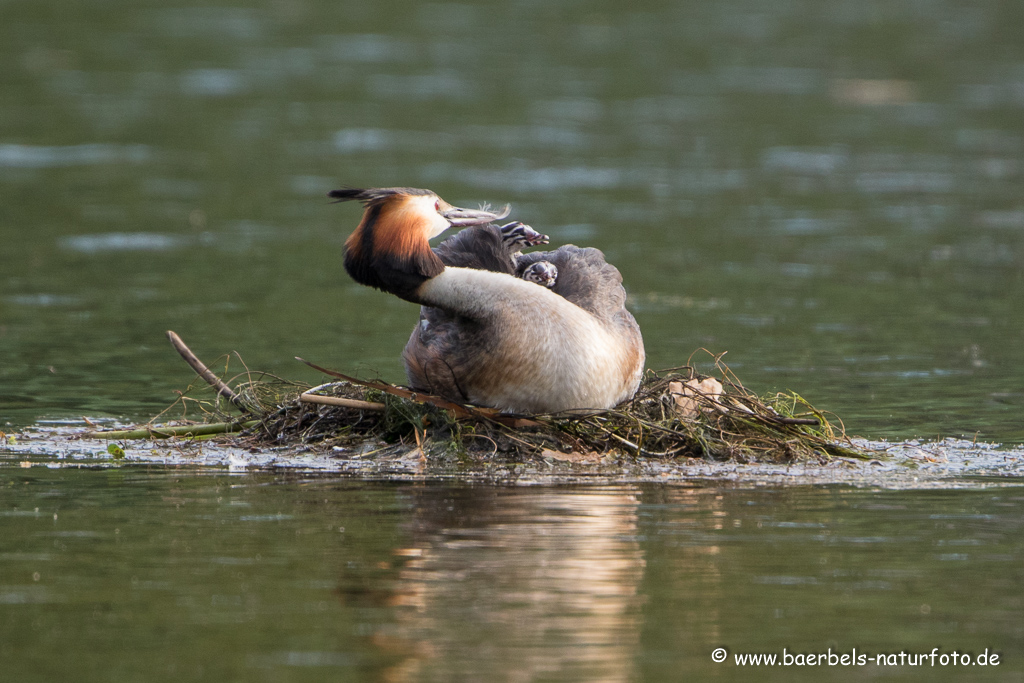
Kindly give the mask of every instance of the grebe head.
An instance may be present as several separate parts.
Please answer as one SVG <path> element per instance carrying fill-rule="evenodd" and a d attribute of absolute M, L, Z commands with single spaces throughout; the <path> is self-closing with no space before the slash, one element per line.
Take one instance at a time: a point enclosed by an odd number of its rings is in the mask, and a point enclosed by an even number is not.
<path fill-rule="evenodd" d="M 362 284 L 391 292 L 403 298 L 414 300 L 415 289 L 425 280 L 440 274 L 445 267 L 430 249 L 428 241 L 451 227 L 464 227 L 489 223 L 506 217 L 511 209 L 507 206 L 497 213 L 482 209 L 476 210 L 454 207 L 430 190 L 410 188 L 347 189 L 330 191 L 329 196 L 339 201 L 361 201 L 365 208 L 361 223 L 345 242 L 345 268 L 354 279 Z"/>
<path fill-rule="evenodd" d="M 340 202 L 355 200 L 362 202 L 368 215 L 371 211 L 394 213 L 390 220 L 401 221 L 407 231 L 419 231 L 429 239 L 435 237 L 450 227 L 463 227 L 485 224 L 505 218 L 511 211 L 507 204 L 501 212 L 496 213 L 485 209 L 473 210 L 453 206 L 430 190 L 411 188 L 387 188 L 347 189 L 330 191 L 329 196 Z"/>

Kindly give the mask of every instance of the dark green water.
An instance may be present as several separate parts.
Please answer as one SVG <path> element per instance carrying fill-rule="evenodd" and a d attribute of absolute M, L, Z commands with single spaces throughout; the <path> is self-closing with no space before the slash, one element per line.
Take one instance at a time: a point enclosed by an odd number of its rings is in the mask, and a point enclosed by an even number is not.
<path fill-rule="evenodd" d="M 0 469 L 0 651 L 6 681 L 215 680 L 453 681 L 458 680 L 884 680 L 1020 681 L 1024 598 L 1024 496 L 1019 489 L 878 492 L 837 487 L 766 489 L 639 486 L 507 488 L 503 487 L 358 483 L 267 475 L 236 476 L 132 470 L 32 470 Z M 931 653 L 1000 653 L 998 666 L 904 666 L 738 667 L 733 654 L 792 653 Z M 717 646 L 729 649 L 729 661 L 716 665 L 710 655 Z"/>
<path fill-rule="evenodd" d="M 698 347 L 727 353 L 730 366 L 755 390 L 791 389 L 841 416 L 853 433 L 878 438 L 961 436 L 1011 443 L 1024 441 L 1024 203 L 1024 44 L 1018 34 L 1024 11 L 1015 3 L 917 2 L 650 2 L 634 9 L 620 3 L 471 2 L 458 4 L 279 0 L 246 6 L 222 3 L 84 2 L 61 8 L 38 2 L 5 2 L 0 13 L 0 250 L 0 423 L 26 424 L 42 415 L 148 417 L 168 404 L 191 377 L 162 336 L 174 328 L 207 360 L 237 350 L 252 368 L 314 381 L 292 356 L 401 381 L 399 353 L 417 313 L 409 303 L 353 285 L 340 268 L 340 245 L 359 217 L 357 207 L 328 205 L 324 192 L 340 185 L 429 186 L 454 204 L 512 203 L 515 215 L 564 242 L 601 247 L 622 272 L 655 369 L 683 364 Z"/>
<path fill-rule="evenodd" d="M 356 207 L 328 205 L 325 192 L 341 185 L 429 187 L 456 205 L 512 203 L 514 214 L 561 242 L 600 247 L 622 272 L 654 369 L 681 365 L 700 347 L 720 353 L 751 390 L 790 389 L 840 416 L 852 433 L 874 438 L 957 436 L 1024 444 L 1024 5 L 935 0 L 848 2 L 464 2 L 457 4 L 307 0 L 49 3 L 8 0 L 0 4 L 0 427 L 8 432 L 42 418 L 148 418 L 168 405 L 193 377 L 163 338 L 173 328 L 207 361 L 237 350 L 249 367 L 312 382 L 319 378 L 292 358 L 401 381 L 400 351 L 417 314 L 414 306 L 352 284 L 340 269 L 341 244 L 358 219 Z M 0 678 L 21 681 L 427 680 L 1022 680 L 1022 497 L 1018 488 L 881 491 L 840 487 L 477 486 L 358 483 L 271 473 L 235 476 L 194 469 L 49 469 L 0 460 Z M 1003 663 L 989 668 L 901 667 L 738 668 L 732 654 L 846 652 L 997 652 Z M 711 662 L 715 647 L 728 648 L 728 663 Z"/>

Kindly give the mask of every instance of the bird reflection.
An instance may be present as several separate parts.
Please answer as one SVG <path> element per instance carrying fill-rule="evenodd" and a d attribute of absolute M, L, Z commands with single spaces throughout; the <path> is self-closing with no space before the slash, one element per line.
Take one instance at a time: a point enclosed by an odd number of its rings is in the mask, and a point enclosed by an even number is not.
<path fill-rule="evenodd" d="M 387 601 L 396 611 L 396 626 L 377 632 L 373 642 L 385 652 L 400 656 L 400 661 L 385 672 L 384 680 L 438 679 L 521 680 L 564 676 L 591 681 L 621 681 L 635 678 L 634 659 L 641 629 L 639 588 L 645 564 L 637 537 L 638 490 L 631 487 L 591 489 L 543 488 L 476 489 L 426 486 L 412 491 L 411 542 L 394 553 L 405 561 Z"/>

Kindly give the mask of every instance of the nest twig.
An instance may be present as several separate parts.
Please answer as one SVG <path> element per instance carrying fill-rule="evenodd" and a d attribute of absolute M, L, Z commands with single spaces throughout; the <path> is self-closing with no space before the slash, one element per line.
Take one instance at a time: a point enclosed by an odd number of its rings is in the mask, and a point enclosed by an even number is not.
<path fill-rule="evenodd" d="M 710 384 L 691 364 L 659 372 L 648 371 L 633 399 L 613 409 L 548 415 L 512 416 L 490 409 L 464 405 L 378 381 L 365 381 L 308 363 L 312 367 L 339 380 L 313 388 L 266 374 L 246 372 L 232 380 L 234 387 L 214 375 L 189 351 L 199 366 L 188 362 L 219 396 L 225 397 L 255 422 L 244 437 L 252 445 L 285 445 L 351 449 L 363 452 L 418 447 L 425 453 L 445 452 L 484 458 L 525 458 L 553 451 L 651 458 L 699 458 L 717 460 L 788 462 L 812 459 L 822 461 L 834 457 L 870 457 L 847 439 L 842 422 L 833 416 L 835 427 L 826 414 L 795 393 L 778 393 L 761 398 L 746 388 L 718 356 L 712 355 L 717 376 Z M 227 418 L 217 402 L 211 404 L 183 395 L 180 400 L 185 414 L 199 408 L 208 422 Z M 187 345 L 170 332 L 177 349 L 188 360 Z"/>

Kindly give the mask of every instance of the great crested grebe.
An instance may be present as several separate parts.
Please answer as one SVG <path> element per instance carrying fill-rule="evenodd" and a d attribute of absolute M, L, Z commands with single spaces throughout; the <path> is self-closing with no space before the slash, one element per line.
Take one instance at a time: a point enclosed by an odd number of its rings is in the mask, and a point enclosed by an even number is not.
<path fill-rule="evenodd" d="M 520 253 L 521 248 L 547 242 L 545 237 L 519 222 L 500 227 L 487 224 L 507 216 L 508 208 L 501 213 L 455 208 L 429 190 L 407 188 L 341 189 L 329 194 L 338 201 L 359 200 L 366 207 L 361 222 L 344 244 L 344 267 L 354 280 L 421 305 L 420 319 L 402 353 L 411 387 L 453 400 L 520 413 L 549 413 L 575 409 L 605 409 L 632 397 L 640 383 L 645 354 L 639 327 L 624 305 L 625 295 L 618 270 L 606 262 L 600 250 L 567 245 L 548 252 Z M 431 249 L 428 240 L 450 227 L 469 227 Z"/>

